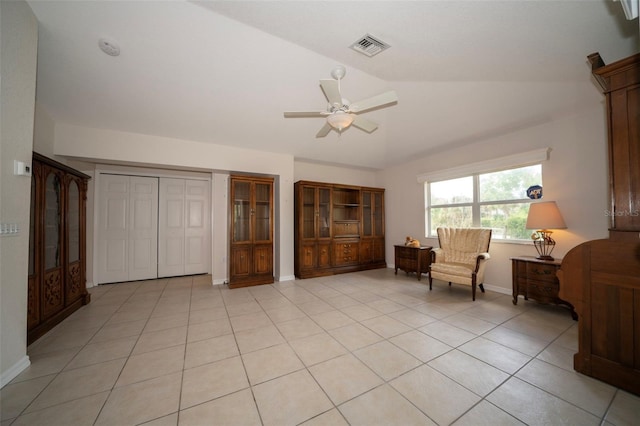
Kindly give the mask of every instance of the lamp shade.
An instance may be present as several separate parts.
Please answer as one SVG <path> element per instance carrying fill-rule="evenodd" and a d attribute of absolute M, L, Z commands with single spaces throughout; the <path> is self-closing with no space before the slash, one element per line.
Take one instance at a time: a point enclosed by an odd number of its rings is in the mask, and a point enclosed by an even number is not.
<path fill-rule="evenodd" d="M 327 117 L 328 123 L 334 128 L 341 132 L 343 130 L 351 125 L 355 118 L 350 114 L 343 111 L 337 111 Z"/>
<path fill-rule="evenodd" d="M 567 227 L 555 201 L 545 202 L 531 203 L 530 206 L 526 224 L 526 229 L 566 229 Z"/>

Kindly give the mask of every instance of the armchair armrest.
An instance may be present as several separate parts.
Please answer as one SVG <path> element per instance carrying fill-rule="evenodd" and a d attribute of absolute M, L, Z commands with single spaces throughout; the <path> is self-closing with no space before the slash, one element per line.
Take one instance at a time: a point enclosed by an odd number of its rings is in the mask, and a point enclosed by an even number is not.
<path fill-rule="evenodd" d="M 483 253 L 479 253 L 476 259 L 476 263 L 475 272 L 479 272 L 480 268 L 481 265 L 491 258 L 490 254 L 487 252 Z"/>
<path fill-rule="evenodd" d="M 443 262 L 445 261 L 445 257 L 444 250 L 440 248 L 432 248 L 431 251 L 431 261 L 432 263 Z"/>

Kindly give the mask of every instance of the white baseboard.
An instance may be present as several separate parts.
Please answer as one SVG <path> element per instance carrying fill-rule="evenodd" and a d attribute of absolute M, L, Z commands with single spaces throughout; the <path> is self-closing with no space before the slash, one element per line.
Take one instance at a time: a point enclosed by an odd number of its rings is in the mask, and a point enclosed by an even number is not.
<path fill-rule="evenodd" d="M 295 275 L 290 275 L 288 276 L 283 276 L 279 277 L 277 281 L 280 282 L 287 281 L 291 281 L 295 280 Z"/>
<path fill-rule="evenodd" d="M 484 286 L 486 290 L 489 290 L 494 292 L 508 295 L 512 295 L 512 289 L 508 289 L 504 287 L 499 286 L 491 285 L 485 283 L 485 284 L 482 285 Z"/>
<path fill-rule="evenodd" d="M 0 377 L 0 388 L 3 387 L 16 377 L 23 371 L 30 366 L 30 358 L 26 355 L 17 362 L 17 363 L 2 373 Z"/>

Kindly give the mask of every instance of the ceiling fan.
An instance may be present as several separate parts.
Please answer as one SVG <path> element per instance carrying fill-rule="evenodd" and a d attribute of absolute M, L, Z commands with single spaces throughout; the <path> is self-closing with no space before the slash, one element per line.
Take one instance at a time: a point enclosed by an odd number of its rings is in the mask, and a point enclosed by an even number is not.
<path fill-rule="evenodd" d="M 366 119 L 358 114 L 377 108 L 389 106 L 389 104 L 396 103 L 398 99 L 395 91 L 389 91 L 357 102 L 351 103 L 342 97 L 340 89 L 340 81 L 346 75 L 346 70 L 344 66 L 336 66 L 331 73 L 333 80 L 328 79 L 320 80 L 321 87 L 328 101 L 326 111 L 284 112 L 284 118 L 315 117 L 326 117 L 326 122 L 316 135 L 317 138 L 325 137 L 331 130 L 336 130 L 339 134 L 352 125 L 370 133 L 377 129 L 378 125 L 371 121 Z"/>

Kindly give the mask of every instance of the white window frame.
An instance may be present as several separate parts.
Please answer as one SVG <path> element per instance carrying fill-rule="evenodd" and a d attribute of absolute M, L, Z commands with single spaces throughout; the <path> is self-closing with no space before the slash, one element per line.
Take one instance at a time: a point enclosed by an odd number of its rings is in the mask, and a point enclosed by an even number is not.
<path fill-rule="evenodd" d="M 540 164 L 549 159 L 550 147 L 536 150 L 467 165 L 419 175 L 417 177 L 418 182 L 424 184 L 425 206 L 425 237 L 432 238 L 437 236 L 431 235 L 430 216 L 430 183 L 472 176 L 473 180 L 473 198 L 472 202 L 447 205 L 438 205 L 438 207 L 460 207 L 471 206 L 472 210 L 473 226 L 480 227 L 480 205 L 512 204 L 517 203 L 529 203 L 532 201 L 524 199 L 484 202 L 479 202 L 479 176 L 482 174 L 502 171 Z M 506 239 L 497 239 L 497 241 L 508 242 L 521 242 L 526 240 Z"/>

